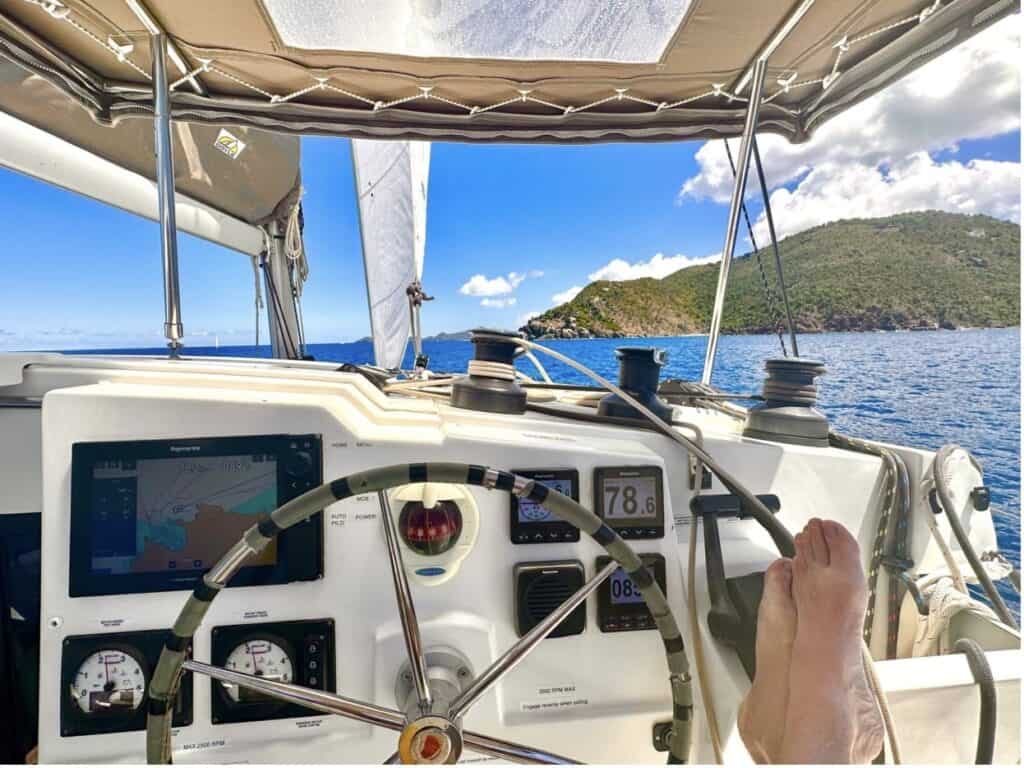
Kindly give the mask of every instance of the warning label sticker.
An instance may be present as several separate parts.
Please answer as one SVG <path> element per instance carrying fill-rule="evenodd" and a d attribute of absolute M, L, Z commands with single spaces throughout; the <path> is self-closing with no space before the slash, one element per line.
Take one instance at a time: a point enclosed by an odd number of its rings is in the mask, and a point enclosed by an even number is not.
<path fill-rule="evenodd" d="M 247 144 L 227 130 L 222 128 L 219 132 L 215 142 L 215 147 L 232 159 L 237 159 L 247 145 Z"/>
<path fill-rule="evenodd" d="M 521 702 L 520 707 L 522 712 L 549 712 L 589 706 L 589 699 L 583 692 L 579 691 L 574 684 L 541 687 L 537 689 L 538 698 Z"/>

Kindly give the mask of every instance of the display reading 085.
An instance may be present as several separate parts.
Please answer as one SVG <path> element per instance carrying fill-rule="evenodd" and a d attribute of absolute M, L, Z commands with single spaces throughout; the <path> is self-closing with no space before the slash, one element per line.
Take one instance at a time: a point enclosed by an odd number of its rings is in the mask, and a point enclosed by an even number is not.
<path fill-rule="evenodd" d="M 598 515 L 623 538 L 632 539 L 662 538 L 664 534 L 664 500 L 661 468 L 655 466 L 639 466 L 635 467 L 602 467 L 595 470 L 595 493 Z"/>
<path fill-rule="evenodd" d="M 619 567 L 598 589 L 598 621 L 601 632 L 613 632 L 651 630 L 656 628 L 656 623 L 648 608 L 638 585 Z M 657 553 L 639 554 L 641 560 L 663 592 L 666 592 L 666 573 L 664 557 Z M 599 570 L 607 565 L 610 561 L 608 557 L 602 556 L 597 559 L 595 567 Z"/>

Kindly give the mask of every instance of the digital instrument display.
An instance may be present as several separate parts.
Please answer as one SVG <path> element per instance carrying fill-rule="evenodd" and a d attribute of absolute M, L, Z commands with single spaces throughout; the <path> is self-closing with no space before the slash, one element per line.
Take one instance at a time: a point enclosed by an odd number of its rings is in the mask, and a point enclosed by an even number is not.
<path fill-rule="evenodd" d="M 126 459 L 96 462 L 92 468 L 93 542 L 90 567 L 94 573 L 128 574 L 209 568 L 252 524 L 268 517 L 278 504 L 277 460 L 273 455 L 257 454 L 247 455 L 181 457 L 161 459 Z M 264 565 L 276 563 L 276 539 L 249 564 Z"/>
<path fill-rule="evenodd" d="M 523 498 L 518 500 L 518 519 L 520 523 L 535 523 L 560 521 L 552 513 L 539 503 Z M 566 477 L 553 477 L 539 482 L 567 496 L 573 497 L 573 484 L 571 479 Z"/>
<path fill-rule="evenodd" d="M 615 605 L 643 603 L 644 599 L 638 586 L 626 574 L 620 567 L 612 575 L 609 580 L 611 603 Z"/>
<path fill-rule="evenodd" d="M 579 541 L 579 531 L 575 526 L 561 520 L 542 505 L 528 499 L 511 496 L 510 523 L 511 537 L 512 543 L 521 544 L 570 542 Z M 579 476 L 577 470 L 513 470 L 513 473 L 529 478 L 574 499 L 579 501 Z"/>
<path fill-rule="evenodd" d="M 113 443 L 80 443 L 73 446 L 71 596 L 157 591 L 188 588 L 255 524 L 265 519 L 280 505 L 321 483 L 319 436 L 269 436 Z M 322 533 L 319 513 L 313 521 L 280 534 L 245 566 L 231 585 L 277 583 L 318 577 L 322 560 Z"/>
<path fill-rule="evenodd" d="M 598 619 L 601 632 L 633 631 L 655 629 L 656 625 L 638 586 L 622 569 L 618 568 L 598 587 Z M 664 557 L 659 554 L 640 554 L 641 561 L 651 572 L 664 593 L 666 589 L 666 573 Z M 596 567 L 599 571 L 611 561 L 607 556 L 597 558 Z"/>
<path fill-rule="evenodd" d="M 661 468 L 654 466 L 639 466 L 635 467 L 602 467 L 595 470 L 595 489 L 597 514 L 624 539 L 643 539 L 662 538 L 664 534 L 664 500 Z"/>

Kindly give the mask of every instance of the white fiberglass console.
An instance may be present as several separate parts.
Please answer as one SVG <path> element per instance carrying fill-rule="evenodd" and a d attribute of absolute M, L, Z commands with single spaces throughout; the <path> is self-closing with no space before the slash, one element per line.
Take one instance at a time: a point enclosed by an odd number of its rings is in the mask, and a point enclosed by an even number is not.
<path fill-rule="evenodd" d="M 682 624 L 682 582 L 672 507 L 689 503 L 685 472 L 672 471 L 659 455 L 624 431 L 588 440 L 530 421 L 414 405 L 404 411 L 356 376 L 343 387 L 251 380 L 245 387 L 219 388 L 214 381 L 180 377 L 173 382 L 112 382 L 58 389 L 46 395 L 43 408 L 44 461 L 42 659 L 40 687 L 40 758 L 41 762 L 144 761 L 146 689 L 171 624 L 199 579 L 253 522 L 314 485 L 364 469 L 410 462 L 462 462 L 520 471 L 596 509 L 648 562 Z M 401 679 L 406 656 L 377 494 L 339 501 L 277 539 L 220 593 L 195 636 L 191 654 L 198 661 L 400 709 Z M 527 501 L 513 502 L 505 492 L 431 483 L 406 485 L 389 493 L 427 655 L 450 653 L 464 676 L 478 675 L 565 597 L 598 571 L 602 548 Z M 594 762 L 665 762 L 652 743 L 652 729 L 673 715 L 664 646 L 632 581 L 617 572 L 482 698 L 465 716 L 466 729 Z M 397 733 L 271 700 L 251 691 L 187 672 L 173 713 L 174 762 L 381 762 L 396 750 Z"/>

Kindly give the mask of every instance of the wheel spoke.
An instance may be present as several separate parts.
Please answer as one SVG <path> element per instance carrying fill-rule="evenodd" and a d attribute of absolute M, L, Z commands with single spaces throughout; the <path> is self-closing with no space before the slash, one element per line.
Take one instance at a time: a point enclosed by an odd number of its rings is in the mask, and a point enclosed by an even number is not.
<path fill-rule="evenodd" d="M 399 539 L 386 491 L 379 491 L 378 496 L 397 602 L 408 658 L 420 708 L 423 713 L 429 712 L 432 703 L 422 645 L 416 614 L 404 566 Z"/>
<path fill-rule="evenodd" d="M 335 694 L 288 683 L 284 683 L 234 671 L 192 660 L 186 660 L 183 665 L 185 669 L 228 683 L 243 686 L 278 699 L 330 714 L 335 714 L 400 732 L 405 724 L 405 716 L 398 711 L 359 701 Z"/>
<path fill-rule="evenodd" d="M 518 664 L 574 610 L 606 579 L 618 568 L 618 563 L 613 560 L 554 611 L 534 627 L 470 684 L 452 704 L 449 710 L 449 719 L 456 721 L 463 716 L 490 687 Z"/>
<path fill-rule="evenodd" d="M 465 731 L 462 735 L 465 747 L 473 751 L 502 759 L 510 762 L 523 763 L 562 764 L 580 764 L 578 761 L 550 752 L 484 735 L 476 732 Z"/>

